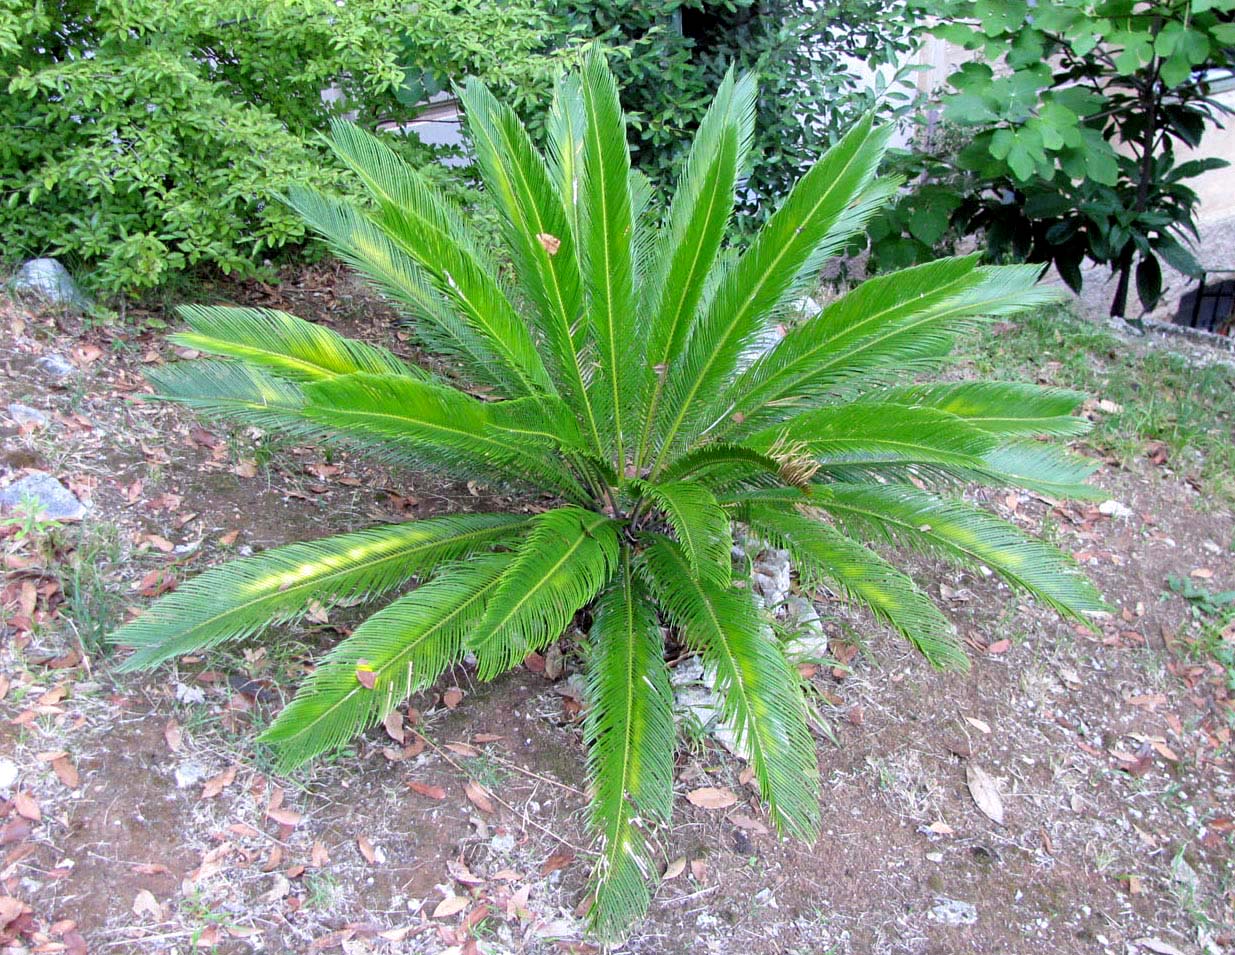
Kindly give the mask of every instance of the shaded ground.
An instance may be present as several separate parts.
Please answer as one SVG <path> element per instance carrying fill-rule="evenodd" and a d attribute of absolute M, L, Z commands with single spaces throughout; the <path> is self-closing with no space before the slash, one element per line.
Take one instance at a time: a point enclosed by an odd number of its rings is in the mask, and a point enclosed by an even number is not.
<path fill-rule="evenodd" d="M 0 531 L 6 573 L 0 627 L 0 748 L 16 770 L 0 794 L 1 915 L 14 951 L 127 952 L 589 952 L 578 913 L 590 867 L 578 694 L 568 642 L 564 673 L 542 658 L 488 686 L 461 667 L 412 702 L 403 720 L 371 732 L 348 752 L 289 778 L 277 777 L 251 741 L 317 652 L 349 626 L 346 610 L 228 653 L 186 659 L 147 678 L 117 675 L 99 637 L 163 587 L 225 556 L 380 521 L 536 503 L 479 497 L 480 489 L 369 468 L 351 459 L 212 426 L 141 400 L 141 366 L 177 357 L 155 329 L 96 327 L 6 304 L 0 356 L 0 409 L 17 400 L 49 416 L 45 427 L 0 420 L 0 486 L 33 467 L 52 472 L 93 506 L 83 523 L 56 529 L 13 518 Z M 1166 581 L 1215 594 L 1235 588 L 1230 498 L 1205 483 L 1207 455 L 1231 436 L 1229 378 L 1214 377 L 1210 427 L 1139 446 L 1132 405 L 1102 392 L 1133 365 L 1089 342 L 1079 364 L 1092 370 L 1099 427 L 1090 450 L 1107 462 L 1094 480 L 1128 510 L 1057 504 L 1029 494 L 984 493 L 993 510 L 1054 540 L 1083 561 L 1116 610 L 1097 635 L 1064 623 L 984 576 L 913 565 L 971 643 L 976 663 L 969 677 L 937 674 L 871 621 L 816 594 L 835 658 L 811 677 L 826 724 L 818 737 L 826 820 L 817 846 L 776 841 L 738 763 L 702 732 L 678 753 L 678 793 L 713 785 L 738 794 L 736 806 L 710 812 L 678 799 L 673 828 L 661 834 L 668 878 L 622 951 L 633 953 L 1221 952 L 1235 950 L 1235 768 L 1232 764 L 1230 679 L 1213 650 L 1224 639 Z M 275 290 L 253 284 L 230 291 L 252 303 L 277 305 L 404 351 L 385 313 L 352 291 L 350 280 L 324 267 Z M 1004 326 L 960 367 L 1065 382 L 1077 371 L 1040 326 Z M 967 783 L 977 769 L 990 775 L 1005 809 L 1003 826 L 979 812 Z M 77 366 L 65 379 L 50 379 L 37 360 L 57 349 Z"/>

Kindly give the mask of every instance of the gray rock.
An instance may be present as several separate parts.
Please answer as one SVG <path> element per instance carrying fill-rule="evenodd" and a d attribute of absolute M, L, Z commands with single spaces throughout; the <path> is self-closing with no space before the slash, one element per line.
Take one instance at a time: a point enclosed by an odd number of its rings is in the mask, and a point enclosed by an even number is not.
<path fill-rule="evenodd" d="M 174 777 L 177 787 L 181 789 L 186 789 L 194 786 L 206 779 L 211 774 L 209 767 L 195 760 L 189 759 L 179 763 L 174 772 Z"/>
<path fill-rule="evenodd" d="M 767 607 L 774 609 L 785 601 L 789 594 L 791 586 L 791 569 L 788 551 L 771 548 L 765 548 L 759 552 L 752 569 L 752 581 L 755 592 L 762 597 Z"/>
<path fill-rule="evenodd" d="M 49 421 L 46 414 L 39 410 L 17 402 L 9 403 L 7 410 L 9 415 L 19 427 L 31 425 L 37 428 L 45 427 Z"/>
<path fill-rule="evenodd" d="M 739 745 L 737 735 L 732 725 L 724 721 L 721 700 L 715 689 L 715 673 L 705 669 L 697 656 L 681 662 L 671 673 L 670 682 L 673 689 L 675 711 L 680 717 L 695 722 L 733 755 L 746 759 L 749 755 L 745 748 Z"/>
<path fill-rule="evenodd" d="M 49 376 L 56 379 L 67 378 L 76 372 L 76 367 L 64 357 L 55 353 L 50 353 L 37 360 L 38 366 Z"/>
<path fill-rule="evenodd" d="M 10 281 L 10 288 L 16 292 L 34 295 L 53 305 L 81 308 L 88 305 L 89 301 L 79 288 L 66 268 L 54 258 L 39 258 L 25 262 Z"/>
<path fill-rule="evenodd" d="M 1099 512 L 1103 515 L 1115 518 L 1125 519 L 1132 517 L 1134 512 L 1128 507 L 1122 503 L 1112 499 L 1110 499 L 1102 502 L 1099 506 Z"/>
<path fill-rule="evenodd" d="M 793 635 L 784 647 L 792 660 L 813 660 L 826 659 L 828 655 L 828 640 L 820 617 L 812 602 L 800 596 L 790 595 L 785 602 L 786 618 L 786 629 Z"/>
<path fill-rule="evenodd" d="M 13 760 L 6 758 L 0 758 L 0 790 L 9 790 L 16 782 L 19 776 L 19 768 Z"/>
<path fill-rule="evenodd" d="M 928 914 L 933 921 L 952 926 L 963 926 L 975 924 L 978 917 L 976 907 L 970 903 L 939 896 Z"/>
<path fill-rule="evenodd" d="M 27 499 L 35 500 L 43 509 L 42 519 L 57 521 L 79 521 L 87 515 L 88 508 L 58 480 L 46 472 L 34 471 L 0 491 L 0 510 L 11 510 Z"/>

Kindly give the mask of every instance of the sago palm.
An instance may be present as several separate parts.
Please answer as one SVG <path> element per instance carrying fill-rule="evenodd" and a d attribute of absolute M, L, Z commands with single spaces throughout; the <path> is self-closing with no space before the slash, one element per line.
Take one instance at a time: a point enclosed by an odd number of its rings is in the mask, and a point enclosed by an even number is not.
<path fill-rule="evenodd" d="M 159 395 L 206 412 L 307 439 L 369 449 L 387 462 L 554 496 L 556 505 L 538 514 L 469 514 L 381 526 L 238 559 L 192 579 L 113 636 L 134 651 L 124 666 L 142 668 L 295 620 L 310 607 L 403 591 L 327 654 L 262 737 L 288 769 L 349 740 L 471 651 L 482 679 L 492 679 L 560 637 L 580 611 L 590 612 L 590 633 L 581 648 L 589 701 L 584 726 L 599 852 L 591 920 L 601 934 L 621 934 L 646 907 L 657 869 L 650 834 L 671 815 L 675 729 L 663 627 L 704 662 L 777 829 L 809 840 L 819 825 L 818 771 L 798 677 L 732 557 L 734 528 L 790 552 L 801 582 L 864 604 L 941 668 L 968 666 L 955 631 L 924 591 L 879 552 L 910 547 L 991 571 L 1061 612 L 1079 618 L 1103 606 L 1089 583 L 1062 554 L 959 498 L 963 486 L 1013 484 L 1055 495 L 1082 494 L 1090 468 L 1039 439 L 1082 431 L 1075 394 L 1009 382 L 918 383 L 960 330 L 1046 301 L 1035 267 L 981 267 L 975 257 L 948 259 L 872 279 L 802 321 L 792 309 L 827 257 L 838 252 L 896 186 L 875 177 L 889 134 L 862 120 L 804 176 L 746 249 L 725 244 L 735 193 L 749 160 L 755 81 L 727 77 L 698 132 L 671 202 L 662 210 L 631 163 L 616 88 L 603 59 L 597 54 L 557 88 L 542 155 L 512 112 L 474 82 L 461 91 L 477 161 L 500 217 L 513 270 L 501 269 L 466 231 L 454 209 L 377 139 L 345 123 L 334 127 L 334 150 L 372 195 L 364 210 L 304 189 L 288 199 L 333 248 L 402 308 L 420 341 L 449 359 L 450 374 L 439 376 L 279 311 L 188 307 L 179 343 L 220 358 L 177 363 L 151 374 Z"/>

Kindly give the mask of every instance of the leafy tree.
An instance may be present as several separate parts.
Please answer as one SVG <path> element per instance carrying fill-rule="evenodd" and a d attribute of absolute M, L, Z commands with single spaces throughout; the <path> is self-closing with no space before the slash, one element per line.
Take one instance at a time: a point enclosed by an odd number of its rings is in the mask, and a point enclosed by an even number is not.
<path fill-rule="evenodd" d="M 1196 197 L 1187 180 L 1227 163 L 1219 158 L 1176 162 L 1177 145 L 1198 146 L 1206 128 L 1229 110 L 1211 96 L 1211 67 L 1235 65 L 1235 0 L 1071 0 L 1035 5 L 1022 0 L 916 0 L 921 9 L 940 19 L 934 34 L 977 55 L 950 75 L 941 118 L 958 150 L 927 150 L 909 159 L 905 169 L 927 183 L 873 225 L 876 260 L 892 267 L 927 257 L 942 238 L 983 230 L 990 255 L 1054 263 L 1067 283 L 1079 292 L 1083 260 L 1109 266 L 1118 279 L 1110 314 L 1124 315 L 1134 267 L 1137 293 L 1146 309 L 1156 306 L 1162 286 L 1160 259 L 1190 276 L 1200 269 L 1186 245 L 1195 232 Z"/>
<path fill-rule="evenodd" d="M 886 88 L 888 69 L 909 52 L 916 27 L 903 0 L 887 3 L 872 0 L 663 0 L 634 4 L 621 0 L 552 0 L 551 6 L 570 32 L 601 41 L 616 51 L 613 66 L 632 133 L 633 163 L 661 188 L 672 184 L 685 155 L 684 149 L 730 65 L 760 75 L 756 137 L 739 203 L 747 225 L 754 225 L 763 212 L 784 196 L 827 146 L 865 112 L 878 104 L 890 116 L 895 102 L 908 100 L 902 90 Z"/>
<path fill-rule="evenodd" d="M 53 253 L 90 266 L 92 284 L 110 291 L 161 285 L 174 272 L 200 263 L 248 273 L 267 254 L 304 237 L 303 223 L 277 199 L 295 181 L 326 188 L 343 181 L 316 135 L 341 108 L 355 112 L 357 121 L 373 129 L 383 120 L 409 117 L 414 103 L 449 79 L 478 74 L 524 101 L 551 88 L 553 60 L 539 54 L 548 20 L 533 0 L 489 4 L 479 0 L 422 0 L 414 5 L 383 0 L 279 0 L 0 0 L 0 69 L 6 94 L 0 98 L 0 123 L 7 132 L 0 147 L 0 220 L 7 258 Z M 334 85 L 343 98 L 332 106 L 322 102 L 322 91 Z M 401 148 L 414 149 L 418 141 L 409 136 Z"/>
<path fill-rule="evenodd" d="M 797 675 L 748 587 L 733 575 L 733 524 L 791 551 L 803 581 L 864 604 L 940 667 L 968 666 L 958 635 L 922 589 L 878 551 L 895 544 L 983 567 L 1076 619 L 1103 607 L 1092 586 L 1061 553 L 947 492 L 963 483 L 1016 484 L 1056 495 L 1083 494 L 1090 466 L 1035 438 L 1080 433 L 1076 394 L 1009 382 L 906 383 L 947 353 L 952 334 L 1048 300 L 1032 266 L 981 267 L 974 256 L 939 261 L 869 281 L 794 327 L 770 350 L 759 347 L 818 271 L 893 190 L 875 177 L 890 132 L 864 118 L 809 170 L 746 249 L 725 248 L 726 227 L 752 136 L 756 91 L 752 77 L 726 77 L 697 134 L 669 209 L 650 211 L 646 181 L 632 171 L 616 84 L 599 53 L 560 84 L 548 122 L 549 152 L 539 154 L 514 112 L 473 81 L 462 96 L 482 173 L 499 206 L 517 284 L 511 289 L 447 203 L 380 141 L 345 123 L 334 126 L 334 150 L 370 191 L 374 206 L 365 212 L 306 187 L 293 190 L 290 202 L 338 251 L 406 312 L 421 340 L 453 360 L 457 382 L 405 364 L 390 353 L 279 312 L 223 307 L 185 309 L 189 329 L 174 340 L 217 358 L 172 364 L 151 374 L 160 395 L 204 412 L 312 439 L 361 447 L 388 461 L 511 486 L 557 499 L 543 513 L 465 514 L 385 526 L 273 549 L 202 573 L 111 637 L 135 651 L 123 664 L 131 670 L 258 633 L 320 604 L 393 594 L 413 578 L 420 584 L 372 615 L 327 655 L 263 736 L 286 769 L 347 741 L 471 650 L 482 679 L 492 679 L 558 638 L 580 611 L 592 614 L 585 645 L 592 821 L 602 840 L 591 919 L 602 935 L 621 935 L 647 906 L 654 871 L 652 827 L 670 816 L 675 735 L 662 622 L 715 673 L 724 708 L 779 831 L 811 839 L 819 822 L 818 770 Z"/>

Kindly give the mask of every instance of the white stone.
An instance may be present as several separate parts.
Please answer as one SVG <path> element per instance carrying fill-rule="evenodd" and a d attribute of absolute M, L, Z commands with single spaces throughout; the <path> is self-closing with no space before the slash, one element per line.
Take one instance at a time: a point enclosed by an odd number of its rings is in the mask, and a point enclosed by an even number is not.
<path fill-rule="evenodd" d="M 53 521 L 79 521 L 87 514 L 88 508 L 58 480 L 46 472 L 34 471 L 0 491 L 0 510 L 12 510 L 28 499 L 36 502 L 42 509 L 42 519 Z"/>
<path fill-rule="evenodd" d="M 17 292 L 35 295 L 54 305 L 82 307 L 88 304 L 88 299 L 82 293 L 65 267 L 54 258 L 39 258 L 25 262 L 10 281 L 10 288 Z"/>
<path fill-rule="evenodd" d="M 9 790 L 16 782 L 19 776 L 19 768 L 13 760 L 6 758 L 0 758 L 0 790 Z"/>
<path fill-rule="evenodd" d="M 177 787 L 181 789 L 191 788 L 208 777 L 210 773 L 209 767 L 195 760 L 186 760 L 178 764 L 174 772 L 174 777 Z"/>
<path fill-rule="evenodd" d="M 1099 512 L 1103 515 L 1115 518 L 1126 519 L 1132 517 L 1134 512 L 1128 507 L 1120 502 L 1112 499 L 1108 499 L 1099 505 Z"/>
<path fill-rule="evenodd" d="M 50 353 L 37 360 L 38 366 L 51 377 L 59 379 L 68 377 L 76 372 L 76 367 L 60 354 Z"/>
<path fill-rule="evenodd" d="M 938 897 L 928 916 L 934 921 L 947 925 L 956 926 L 973 925 L 977 920 L 978 916 L 976 908 L 973 904 L 966 902 L 943 897 Z"/>

